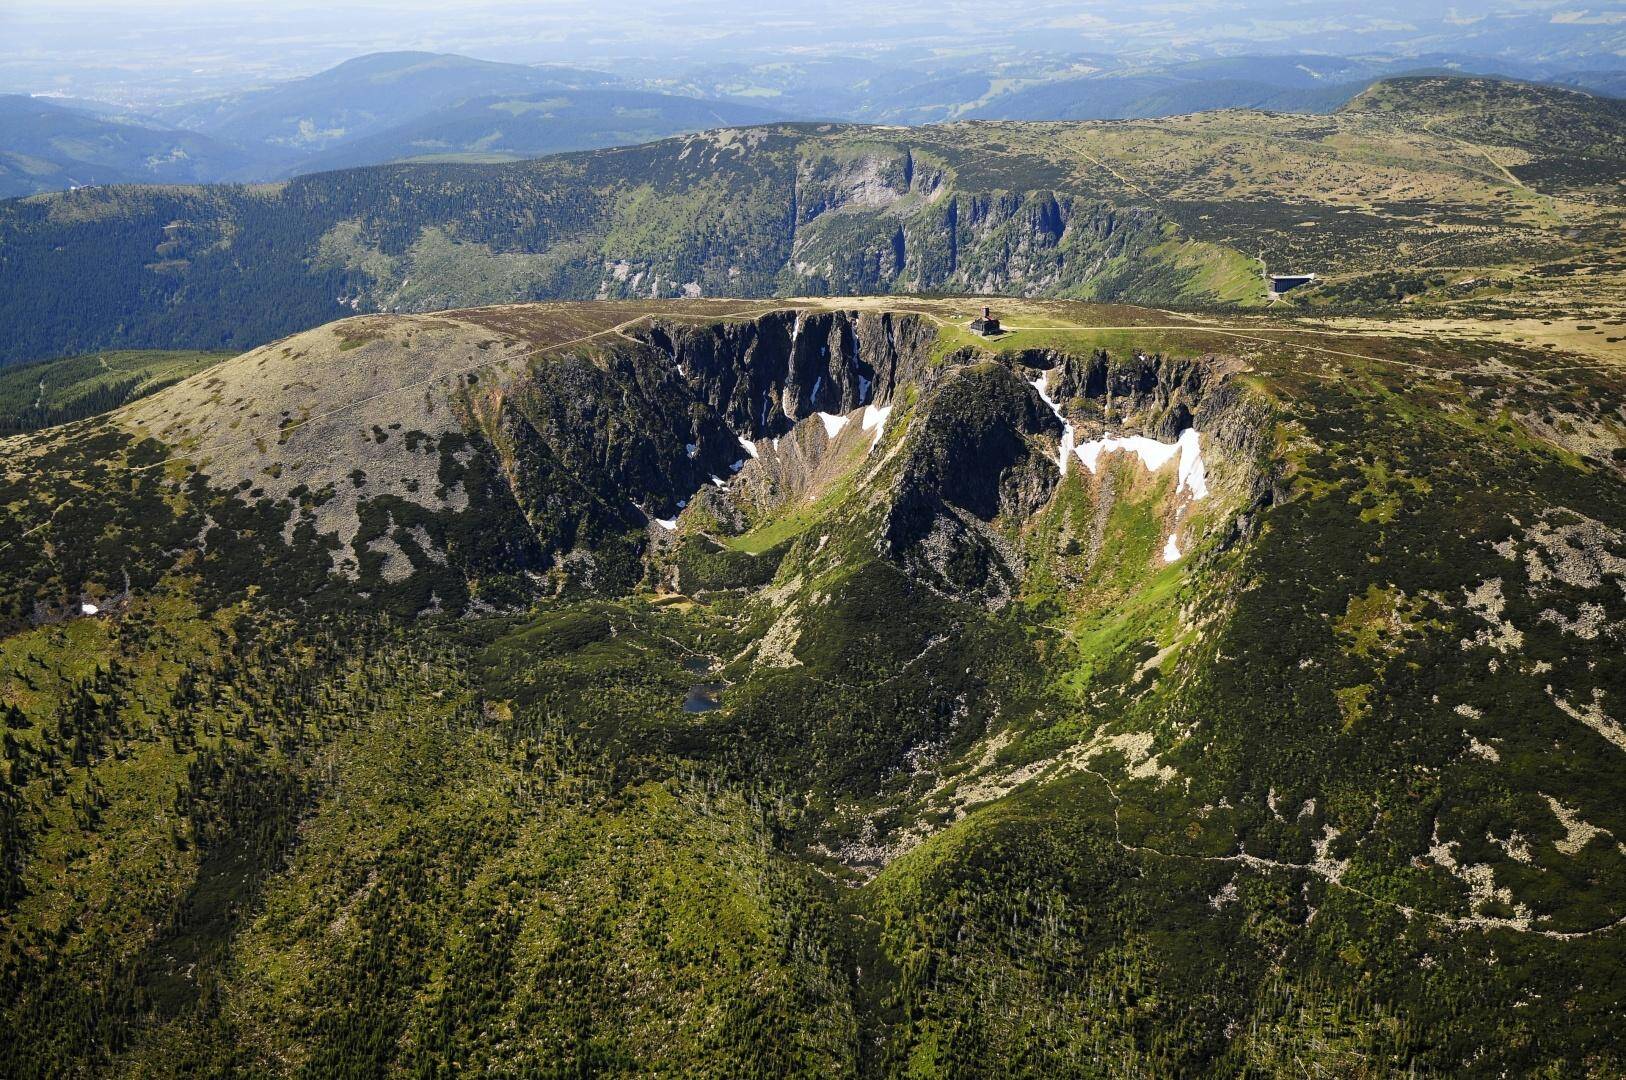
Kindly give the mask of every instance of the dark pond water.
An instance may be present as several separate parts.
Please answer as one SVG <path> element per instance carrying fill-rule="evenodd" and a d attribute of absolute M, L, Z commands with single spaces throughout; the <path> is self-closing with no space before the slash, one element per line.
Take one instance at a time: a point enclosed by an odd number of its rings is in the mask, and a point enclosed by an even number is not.
<path fill-rule="evenodd" d="M 691 686 L 681 706 L 685 712 L 696 713 L 712 711 L 721 707 L 719 696 L 725 684 L 716 682 L 705 682 Z"/>

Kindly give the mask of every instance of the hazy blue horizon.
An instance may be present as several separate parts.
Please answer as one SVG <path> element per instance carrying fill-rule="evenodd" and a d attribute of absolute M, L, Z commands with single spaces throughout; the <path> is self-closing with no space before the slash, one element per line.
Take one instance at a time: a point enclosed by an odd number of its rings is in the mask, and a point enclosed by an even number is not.
<path fill-rule="evenodd" d="M 1188 0 L 1179 3 L 1041 2 L 991 20 L 984 4 L 955 0 L 926 4 L 911 0 L 880 6 L 849 0 L 814 5 L 643 0 L 613 10 L 580 0 L 537 5 L 500 0 L 383 3 L 375 0 L 269 8 L 243 0 L 204 4 L 164 0 L 7 0 L 0 13 L 0 91 L 100 99 L 134 107 L 194 98 L 314 73 L 361 54 L 402 50 L 451 52 L 492 61 L 575 65 L 643 79 L 675 78 L 699 65 L 868 59 L 882 68 L 925 64 L 978 66 L 1029 57 L 1163 61 L 1244 55 L 1461 56 L 1515 75 L 1626 66 L 1626 4 L 1578 5 L 1557 0 L 1491 0 L 1425 7 L 1388 0 L 1358 4 L 1337 0 Z"/>

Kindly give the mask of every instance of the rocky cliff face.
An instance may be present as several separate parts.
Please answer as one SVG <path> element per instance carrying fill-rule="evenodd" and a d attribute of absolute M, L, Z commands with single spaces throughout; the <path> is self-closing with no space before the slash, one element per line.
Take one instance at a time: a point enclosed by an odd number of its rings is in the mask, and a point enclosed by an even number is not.
<path fill-rule="evenodd" d="M 1152 210 L 1114 206 L 1043 188 L 1026 191 L 976 191 L 955 185 L 953 175 L 930 159 L 906 149 L 896 154 L 875 153 L 835 164 L 824 158 L 803 166 L 797 177 L 790 258 L 780 280 L 786 292 L 819 293 L 944 290 L 1039 295 L 1083 288 L 1106 272 L 1111 260 L 1135 257 L 1162 239 L 1166 221 Z"/>
<path fill-rule="evenodd" d="M 1174 441 L 1184 429 L 1195 426 L 1206 433 L 1218 431 L 1239 400 L 1230 378 L 1243 365 L 1227 358 L 1168 357 L 1140 352 L 1117 354 L 1097 349 L 1084 356 L 1050 350 L 1036 350 L 1019 354 L 1016 362 L 1027 367 L 1050 372 L 1049 391 L 1054 399 L 1070 402 L 1068 417 L 1078 425 L 1078 441 L 1115 432 L 1142 434 L 1164 441 Z"/>
<path fill-rule="evenodd" d="M 107 189 L 69 193 L 0 208 L 0 240 L 15 257 L 0 266 L 0 310 L 19 328 L 14 340 L 0 342 L 0 363 L 115 345 L 246 347 L 356 313 L 411 313 L 560 298 L 613 300 L 978 290 L 1011 294 L 1233 300 L 1201 287 L 1203 263 L 1233 258 L 1224 248 L 1176 253 L 1183 235 L 1167 215 L 1138 199 L 1113 198 L 1081 184 L 1072 167 L 1011 150 L 920 139 L 898 131 L 790 126 L 705 133 L 648 145 L 476 170 L 426 165 L 323 173 L 257 189 Z M 133 296 L 129 310 L 68 304 L 68 295 Z"/>
<path fill-rule="evenodd" d="M 1247 458 L 1255 429 L 1237 421 L 1238 401 L 1222 362 L 1149 356 L 940 353 L 936 323 L 909 311 L 784 309 L 731 318 L 641 317 L 535 357 L 536 308 L 492 308 L 437 316 L 367 317 L 343 322 L 255 351 L 116 414 L 115 425 L 178 462 L 165 473 L 142 473 L 178 515 L 163 535 L 192 537 L 243 580 L 287 573 L 293 593 L 394 597 L 405 613 L 515 603 L 541 589 L 620 590 L 662 575 L 690 536 L 715 546 L 757 528 L 794 538 L 812 506 L 838 506 L 844 537 L 942 595 L 1000 607 L 1020 590 L 1027 561 L 1019 534 L 1054 499 L 1075 441 L 1137 434 L 1169 444 L 1195 426 L 1211 441 L 1210 461 Z M 109 587 L 129 564 L 88 555 L 72 589 Z M 379 384 L 402 374 L 402 386 L 379 391 Z"/>
<path fill-rule="evenodd" d="M 771 438 L 788 430 L 794 423 L 817 412 L 844 413 L 871 403 L 888 401 L 901 384 L 924 378 L 935 331 L 928 320 L 908 314 L 779 311 L 752 320 L 700 326 L 658 322 L 649 328 L 633 331 L 635 337 L 667 357 L 695 396 L 717 411 L 737 434 L 750 439 Z"/>
<path fill-rule="evenodd" d="M 1023 560 L 992 524 L 1002 516 L 1028 517 L 1049 500 L 1061 473 L 1034 437 L 1061 434 L 1062 424 L 1030 388 L 1005 365 L 985 361 L 967 368 L 942 386 L 920 409 L 887 513 L 879 549 L 910 572 L 946 594 L 996 601 L 1007 600 L 1019 584 Z"/>
<path fill-rule="evenodd" d="M 879 555 L 943 595 L 1000 607 L 1020 589 L 1027 559 L 1018 536 L 1054 498 L 1066 468 L 1085 468 L 1073 447 L 1091 440 L 1143 438 L 1159 445 L 1145 451 L 1160 469 L 1178 445 L 1224 478 L 1231 501 L 1249 506 L 1259 500 L 1260 410 L 1228 379 L 1237 366 L 1224 360 L 1038 351 L 991 356 L 968 350 L 932 359 L 936 328 L 922 317 L 903 314 L 778 312 L 755 319 L 700 327 L 657 324 L 638 336 L 679 374 L 709 413 L 720 416 L 727 431 L 725 451 L 739 460 L 691 492 L 673 490 L 672 501 L 695 509 L 673 520 L 727 536 L 793 514 L 851 480 L 864 493 L 855 504 L 865 508 L 850 524 Z M 1103 521 L 1117 497 L 1111 474 L 1090 483 Z"/>

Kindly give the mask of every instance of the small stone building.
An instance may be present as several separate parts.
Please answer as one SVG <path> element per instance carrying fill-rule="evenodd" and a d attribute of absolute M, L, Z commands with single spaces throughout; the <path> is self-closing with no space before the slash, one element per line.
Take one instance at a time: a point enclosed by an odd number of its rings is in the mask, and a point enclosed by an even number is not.
<path fill-rule="evenodd" d="M 970 324 L 970 331 L 986 337 L 996 336 L 1002 332 L 998 319 L 993 317 L 989 307 L 984 305 L 981 317 L 973 320 Z"/>

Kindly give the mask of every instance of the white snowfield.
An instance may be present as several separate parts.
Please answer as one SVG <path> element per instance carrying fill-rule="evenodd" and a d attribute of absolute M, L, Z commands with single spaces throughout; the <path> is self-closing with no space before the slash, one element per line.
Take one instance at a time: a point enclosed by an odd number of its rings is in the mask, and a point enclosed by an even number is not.
<path fill-rule="evenodd" d="M 655 523 L 667 531 L 676 531 L 677 527 L 677 522 L 675 518 L 673 519 L 655 519 Z"/>
<path fill-rule="evenodd" d="M 1048 373 L 1042 372 L 1028 383 L 1035 388 L 1041 398 L 1063 425 L 1063 431 L 1058 458 L 1058 465 L 1062 478 L 1066 477 L 1069 458 L 1074 450 L 1075 428 L 1064 416 L 1058 403 L 1049 396 L 1046 389 Z M 1092 473 L 1095 467 L 1091 466 Z"/>
<path fill-rule="evenodd" d="M 824 412 L 820 412 L 816 414 L 822 422 L 829 438 L 834 439 L 848 422 L 848 417 Z"/>
<path fill-rule="evenodd" d="M 1067 420 L 1057 402 L 1050 397 L 1046 389 L 1048 374 L 1043 372 L 1029 382 L 1064 427 L 1058 463 L 1062 476 L 1066 475 L 1068 458 L 1074 453 L 1092 474 L 1098 473 L 1101 454 L 1127 450 L 1136 454 L 1149 471 L 1157 471 L 1178 455 L 1180 460 L 1176 491 L 1187 491 L 1194 501 L 1204 499 L 1208 493 L 1205 466 L 1201 456 L 1199 433 L 1193 428 L 1186 428 L 1174 442 L 1165 442 L 1140 435 L 1117 437 L 1110 436 L 1075 445 L 1075 428 Z"/>
<path fill-rule="evenodd" d="M 884 434 L 885 427 L 893 406 L 878 407 L 872 403 L 866 406 L 861 421 L 861 429 L 866 432 L 874 431 L 870 449 L 872 453 Z"/>
<path fill-rule="evenodd" d="M 1109 437 L 1088 442 L 1076 448 L 1079 458 L 1092 474 L 1097 473 L 1101 454 L 1124 450 L 1135 453 L 1150 471 L 1157 471 L 1178 455 L 1179 460 L 1176 493 L 1188 492 L 1193 502 L 1207 498 L 1206 468 L 1201 456 L 1199 433 L 1193 428 L 1186 428 L 1174 443 L 1166 443 L 1143 436 Z M 1177 534 L 1170 533 L 1161 554 L 1165 563 L 1174 563 L 1182 557 Z M 1182 504 L 1177 519 L 1185 508 Z"/>
<path fill-rule="evenodd" d="M 1195 428 L 1188 428 L 1181 432 L 1178 441 L 1181 451 L 1177 490 L 1187 490 L 1194 501 L 1205 499 L 1208 494 L 1205 465 L 1201 455 L 1199 435 Z"/>
<path fill-rule="evenodd" d="M 758 457 L 758 452 L 754 442 L 742 436 L 737 436 L 739 443 L 749 456 L 754 459 Z"/>
<path fill-rule="evenodd" d="M 1058 403 L 1049 396 L 1046 388 L 1048 373 L 1042 372 L 1029 382 L 1063 425 L 1063 430 L 1058 461 L 1062 477 L 1066 477 L 1068 458 L 1074 454 L 1092 475 L 1098 473 L 1102 454 L 1117 452 L 1133 452 L 1149 471 L 1156 472 L 1178 457 L 1176 493 L 1188 493 L 1192 501 L 1204 500 L 1208 494 L 1206 468 L 1201 453 L 1199 433 L 1193 428 L 1185 428 L 1174 442 L 1164 442 L 1141 435 L 1117 437 L 1109 436 L 1075 445 L 1075 427 L 1067 421 Z M 1165 563 L 1173 563 L 1182 557 L 1177 534 L 1171 532 L 1161 553 Z M 1186 509 L 1183 504 L 1176 517 Z M 866 411 L 866 431 L 868 427 L 868 415 Z"/>
<path fill-rule="evenodd" d="M 1149 471 L 1157 471 L 1179 456 L 1177 492 L 1187 491 L 1195 502 L 1207 498 L 1206 468 L 1201 455 L 1199 433 L 1193 428 L 1186 428 L 1175 442 L 1164 442 L 1140 435 L 1121 437 L 1108 436 L 1076 446 L 1074 450 L 1085 467 L 1093 474 L 1098 472 L 1101 454 L 1123 451 L 1135 453 Z"/>

